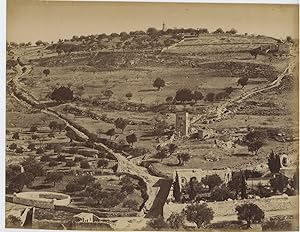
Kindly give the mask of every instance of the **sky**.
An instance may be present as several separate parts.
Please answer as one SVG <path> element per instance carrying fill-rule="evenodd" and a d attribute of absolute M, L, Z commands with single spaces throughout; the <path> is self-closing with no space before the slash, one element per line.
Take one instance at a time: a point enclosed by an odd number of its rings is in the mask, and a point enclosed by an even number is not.
<path fill-rule="evenodd" d="M 40 40 L 51 42 L 60 39 L 70 38 L 74 35 L 85 35 L 107 33 L 137 30 L 145 30 L 150 27 L 162 28 L 162 23 L 165 22 L 167 28 L 207 28 L 211 31 L 219 27 L 223 28 L 223 30 L 237 29 L 239 33 L 260 34 L 271 36 L 278 38 L 285 38 L 289 35 L 294 38 L 298 37 L 298 5 L 287 5 L 221 4 L 185 3 L 147 3 L 89 2 L 76 2 L 24 0 L 7 0 L 7 41 L 22 42 L 33 42 Z"/>

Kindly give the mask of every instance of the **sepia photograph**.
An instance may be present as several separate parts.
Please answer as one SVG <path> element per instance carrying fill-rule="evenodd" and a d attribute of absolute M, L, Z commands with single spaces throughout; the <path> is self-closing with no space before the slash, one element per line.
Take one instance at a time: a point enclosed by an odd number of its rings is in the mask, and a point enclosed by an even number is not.
<path fill-rule="evenodd" d="M 5 228 L 39 230 L 134 231 L 299 231 L 299 159 L 299 90 L 298 85 L 299 17 L 297 4 L 252 4 L 228 3 L 58 1 L 34 0 L 6 0 L 6 48 L 5 153 L 5 189 L 2 193 L 5 197 Z"/>

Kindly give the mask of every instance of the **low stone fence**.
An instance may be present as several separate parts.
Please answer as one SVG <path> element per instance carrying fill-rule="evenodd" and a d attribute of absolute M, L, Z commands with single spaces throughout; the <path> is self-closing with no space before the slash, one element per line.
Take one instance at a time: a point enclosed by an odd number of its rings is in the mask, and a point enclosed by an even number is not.
<path fill-rule="evenodd" d="M 76 214 L 84 212 L 87 213 L 92 213 L 97 216 L 101 218 L 118 217 L 137 217 L 139 213 L 135 211 L 129 211 L 124 209 L 123 211 L 108 211 L 110 210 L 105 211 L 101 211 L 101 209 L 98 210 L 94 209 L 88 209 L 80 208 L 72 206 L 63 206 L 57 205 L 53 208 L 56 210 L 64 211 L 72 213 L 76 213 Z"/>
<path fill-rule="evenodd" d="M 236 200 L 230 201 L 210 202 L 206 203 L 214 212 L 214 217 L 221 216 L 226 216 L 237 215 L 235 210 L 236 206 L 246 203 L 251 203 L 255 204 L 260 207 L 264 211 L 279 211 L 293 209 L 293 205 L 294 197 L 280 196 L 275 197 L 256 199 L 252 199 Z M 164 205 L 164 217 L 167 218 L 171 215 L 172 212 L 179 212 L 187 207 L 188 204 L 169 203 Z"/>

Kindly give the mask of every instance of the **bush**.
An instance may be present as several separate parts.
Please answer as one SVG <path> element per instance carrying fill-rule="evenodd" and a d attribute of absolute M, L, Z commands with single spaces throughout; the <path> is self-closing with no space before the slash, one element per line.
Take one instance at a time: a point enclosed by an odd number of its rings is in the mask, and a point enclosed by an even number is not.
<path fill-rule="evenodd" d="M 53 167 L 58 165 L 58 162 L 53 160 L 52 159 L 49 163 L 49 167 Z"/>
<path fill-rule="evenodd" d="M 42 162 L 50 162 L 51 160 L 50 156 L 46 155 L 43 155 L 40 160 Z"/>
<path fill-rule="evenodd" d="M 90 167 L 90 165 L 88 161 L 86 160 L 84 160 L 80 162 L 80 168 L 85 169 L 89 169 Z"/>
<path fill-rule="evenodd" d="M 69 192 L 73 192 L 80 191 L 84 189 L 84 186 L 79 184 L 78 183 L 74 181 L 75 182 L 71 182 L 66 185 L 66 191 Z"/>
<path fill-rule="evenodd" d="M 31 132 L 36 132 L 38 130 L 37 127 L 38 126 L 31 126 L 29 130 Z"/>
<path fill-rule="evenodd" d="M 54 89 L 52 93 L 51 94 L 51 99 L 53 100 L 60 101 L 64 101 L 73 100 L 74 96 L 73 98 L 73 92 L 69 87 L 65 87 L 64 86 Z"/>
<path fill-rule="evenodd" d="M 16 143 L 12 143 L 9 147 L 9 149 L 13 150 L 17 149 L 17 144 Z"/>
<path fill-rule="evenodd" d="M 295 227 L 294 229 L 293 226 L 292 221 L 287 218 L 287 216 L 275 216 L 277 217 L 272 217 L 267 220 L 266 220 L 262 222 L 262 230 L 265 231 L 295 231 Z"/>
<path fill-rule="evenodd" d="M 70 160 L 68 160 L 67 162 L 66 160 L 66 165 L 64 166 L 68 167 L 72 167 L 76 166 L 76 163 L 74 161 Z"/>
<path fill-rule="evenodd" d="M 36 149 L 36 154 L 43 154 L 44 153 L 44 149 L 41 147 L 40 147 Z"/>

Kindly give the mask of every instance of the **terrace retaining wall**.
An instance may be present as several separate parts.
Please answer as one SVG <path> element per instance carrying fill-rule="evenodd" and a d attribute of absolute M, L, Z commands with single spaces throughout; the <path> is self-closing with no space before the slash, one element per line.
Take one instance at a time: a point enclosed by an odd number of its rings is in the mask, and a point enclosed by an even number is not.
<path fill-rule="evenodd" d="M 207 203 L 208 207 L 214 211 L 214 216 L 226 216 L 237 215 L 235 210 L 236 206 L 246 203 L 251 203 L 255 204 L 260 207 L 264 211 L 274 211 L 291 210 L 293 207 L 297 207 L 292 203 L 297 198 L 293 197 L 279 196 L 275 197 L 256 199 L 235 200 L 231 201 L 209 202 Z M 167 218 L 171 215 L 172 212 L 179 212 L 185 208 L 188 204 L 169 203 L 164 205 L 164 217 Z"/>

